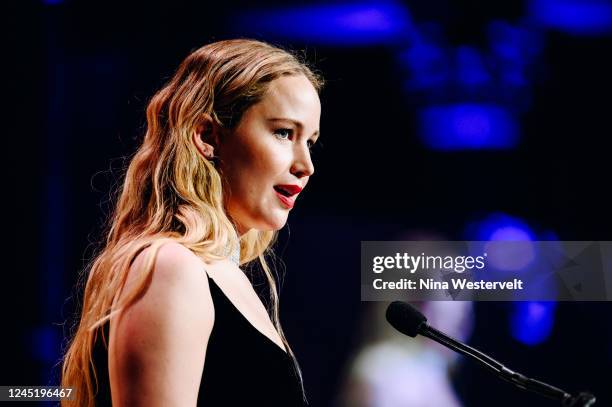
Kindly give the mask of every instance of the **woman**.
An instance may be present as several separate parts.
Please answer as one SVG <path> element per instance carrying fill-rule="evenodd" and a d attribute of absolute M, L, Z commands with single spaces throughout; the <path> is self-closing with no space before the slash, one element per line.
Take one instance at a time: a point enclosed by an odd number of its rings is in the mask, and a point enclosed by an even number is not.
<path fill-rule="evenodd" d="M 264 257 L 314 170 L 309 151 L 319 135 L 321 79 L 289 52 L 258 41 L 240 39 L 216 42 L 198 49 L 185 59 L 172 79 L 152 99 L 147 109 L 147 129 L 144 141 L 130 162 L 107 236 L 106 245 L 93 262 L 87 279 L 80 322 L 64 358 L 61 385 L 75 387 L 77 400 L 63 405 L 164 406 L 289 406 L 305 404 L 299 367 L 280 326 L 276 284 Z M 240 266 L 253 261 L 258 260 L 269 284 L 271 318 Z"/>

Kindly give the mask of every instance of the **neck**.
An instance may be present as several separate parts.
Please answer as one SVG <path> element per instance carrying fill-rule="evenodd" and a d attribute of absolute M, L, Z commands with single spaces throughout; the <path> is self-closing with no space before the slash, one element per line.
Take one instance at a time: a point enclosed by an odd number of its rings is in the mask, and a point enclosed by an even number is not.
<path fill-rule="evenodd" d="M 247 228 L 240 224 L 236 221 L 230 216 L 228 215 L 229 220 L 233 223 L 238 238 L 241 238 L 252 229 L 248 228 Z"/>
<path fill-rule="evenodd" d="M 241 238 L 248 233 L 251 229 L 246 229 L 238 227 L 236 231 L 237 231 L 238 237 Z"/>

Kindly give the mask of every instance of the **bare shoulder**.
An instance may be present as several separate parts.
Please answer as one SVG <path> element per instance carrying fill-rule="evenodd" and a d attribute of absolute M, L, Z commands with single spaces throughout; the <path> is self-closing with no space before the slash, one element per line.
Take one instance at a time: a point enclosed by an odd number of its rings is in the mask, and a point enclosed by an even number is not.
<path fill-rule="evenodd" d="M 206 348 L 214 322 L 214 310 L 203 262 L 187 248 L 177 243 L 169 242 L 163 244 L 158 250 L 145 292 L 127 309 L 111 322 L 109 354 L 109 364 L 113 405 L 154 406 L 196 405 L 199 386 L 204 364 Z M 149 252 L 147 248 L 137 256 L 130 268 L 126 285 L 122 296 L 134 288 Z"/>
<path fill-rule="evenodd" d="M 143 297 L 144 305 L 154 305 L 160 301 L 169 301 L 173 307 L 186 306 L 199 311 L 198 315 L 209 318 L 215 315 L 205 269 L 206 265 L 191 250 L 176 242 L 166 242 L 159 247 L 154 259 L 150 259 L 151 247 L 145 248 L 135 259 L 130 268 L 126 285 L 121 295 L 125 294 L 135 287 L 143 272 L 146 261 L 154 260 L 153 269 L 148 279 L 149 286 Z M 163 316 L 162 311 L 158 310 L 159 316 Z"/>
<path fill-rule="evenodd" d="M 204 263 L 190 250 L 184 246 L 176 242 L 165 242 L 158 250 L 155 262 L 155 270 L 158 275 L 158 277 L 170 282 L 190 282 L 185 280 L 192 280 L 199 281 L 205 276 Z M 140 260 L 141 262 L 145 259 L 147 251 L 151 249 L 149 247 L 139 254 L 134 262 L 133 267 L 140 267 L 136 262 Z"/>

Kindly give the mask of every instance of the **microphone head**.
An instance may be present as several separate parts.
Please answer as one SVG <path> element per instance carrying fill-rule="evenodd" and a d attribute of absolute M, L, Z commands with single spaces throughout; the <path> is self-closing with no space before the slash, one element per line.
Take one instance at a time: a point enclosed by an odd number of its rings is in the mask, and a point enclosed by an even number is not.
<path fill-rule="evenodd" d="M 420 328 L 425 324 L 426 326 L 427 318 L 422 313 L 412 306 L 405 302 L 395 301 L 388 306 L 386 313 L 386 319 L 393 327 L 402 333 L 409 336 L 414 337 L 419 334 Z"/>

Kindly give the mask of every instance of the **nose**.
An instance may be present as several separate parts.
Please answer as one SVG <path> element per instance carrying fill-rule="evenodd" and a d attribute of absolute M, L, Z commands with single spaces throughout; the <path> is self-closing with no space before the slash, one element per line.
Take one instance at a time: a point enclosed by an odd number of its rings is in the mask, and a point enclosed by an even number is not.
<path fill-rule="evenodd" d="M 291 169 L 291 173 L 298 178 L 307 177 L 311 176 L 314 172 L 314 165 L 311 158 L 310 150 L 306 144 L 302 144 L 296 145 L 296 149 Z"/>

